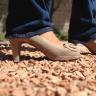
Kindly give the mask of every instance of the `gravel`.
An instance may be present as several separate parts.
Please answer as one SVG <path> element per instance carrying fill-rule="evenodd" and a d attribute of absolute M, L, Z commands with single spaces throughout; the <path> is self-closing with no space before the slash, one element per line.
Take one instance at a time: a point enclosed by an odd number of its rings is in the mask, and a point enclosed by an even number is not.
<path fill-rule="evenodd" d="M 12 51 L 8 42 L 1 42 L 0 45 L 0 96 L 96 96 L 96 55 L 92 55 L 88 50 L 86 51 L 85 52 L 80 59 L 71 61 L 66 61 L 62 62 L 56 61 L 54 62 L 46 58 L 43 53 L 42 53 L 35 48 L 29 45 L 25 44 L 22 46 L 21 53 L 21 61 L 18 63 L 14 63 L 12 59 Z M 80 44 L 77 48 L 82 49 L 84 46 L 82 48 Z"/>

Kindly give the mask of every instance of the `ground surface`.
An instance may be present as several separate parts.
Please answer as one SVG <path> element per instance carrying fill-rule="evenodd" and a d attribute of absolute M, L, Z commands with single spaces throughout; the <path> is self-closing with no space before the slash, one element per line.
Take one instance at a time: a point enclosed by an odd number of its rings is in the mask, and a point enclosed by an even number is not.
<path fill-rule="evenodd" d="M 74 61 L 58 62 L 59 61 L 54 62 L 49 60 L 39 51 L 38 51 L 34 48 L 28 45 L 23 45 L 21 53 L 22 55 L 21 57 L 22 61 L 18 63 L 14 63 L 12 60 L 12 52 L 10 48 L 6 42 L 1 42 L 0 45 L 0 96 L 96 96 L 96 56 L 91 54 L 89 53 L 91 52 L 85 51 L 87 52 L 86 54 L 82 54 L 82 58 Z M 84 47 L 80 46 L 79 45 L 79 49 L 81 49 Z"/>

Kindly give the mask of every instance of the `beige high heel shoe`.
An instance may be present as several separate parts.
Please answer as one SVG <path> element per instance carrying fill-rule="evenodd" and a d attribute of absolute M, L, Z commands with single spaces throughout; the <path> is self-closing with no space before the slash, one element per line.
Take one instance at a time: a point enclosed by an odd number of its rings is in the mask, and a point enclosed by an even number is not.
<path fill-rule="evenodd" d="M 38 49 L 46 55 L 49 59 L 59 61 L 70 60 L 77 59 L 81 57 L 80 53 L 79 52 L 78 53 L 76 49 L 72 47 L 65 46 L 61 45 L 63 46 L 55 45 L 53 44 L 43 37 L 42 37 L 39 35 L 35 36 L 31 37 L 33 38 L 22 38 L 14 39 L 10 39 L 11 46 L 13 51 L 13 56 L 14 62 L 19 62 L 20 60 L 20 47 L 22 43 L 26 43 L 30 44 Z"/>

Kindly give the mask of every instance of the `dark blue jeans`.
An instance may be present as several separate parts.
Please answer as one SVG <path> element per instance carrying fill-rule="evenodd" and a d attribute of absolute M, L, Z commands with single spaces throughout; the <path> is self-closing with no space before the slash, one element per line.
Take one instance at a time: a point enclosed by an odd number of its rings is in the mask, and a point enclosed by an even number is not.
<path fill-rule="evenodd" d="M 72 42 L 78 41 L 82 42 L 86 42 L 92 39 L 92 40 L 96 40 L 96 0 L 73 0 L 72 14 L 71 17 L 69 32 L 69 41 Z"/>
<path fill-rule="evenodd" d="M 52 30 L 51 25 L 50 15 L 50 11 L 51 5 L 50 7 L 51 0 L 9 0 L 8 16 L 6 22 L 6 33 L 5 37 L 8 38 L 28 38 L 42 33 L 47 32 Z"/>

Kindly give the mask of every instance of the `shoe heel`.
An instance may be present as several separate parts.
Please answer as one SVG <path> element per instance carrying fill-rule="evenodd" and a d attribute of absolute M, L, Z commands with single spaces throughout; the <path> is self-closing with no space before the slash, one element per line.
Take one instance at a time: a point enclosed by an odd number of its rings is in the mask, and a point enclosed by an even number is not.
<path fill-rule="evenodd" d="M 10 40 L 10 43 L 13 55 L 13 61 L 15 62 L 19 62 L 20 60 L 20 44 L 15 40 Z"/>

